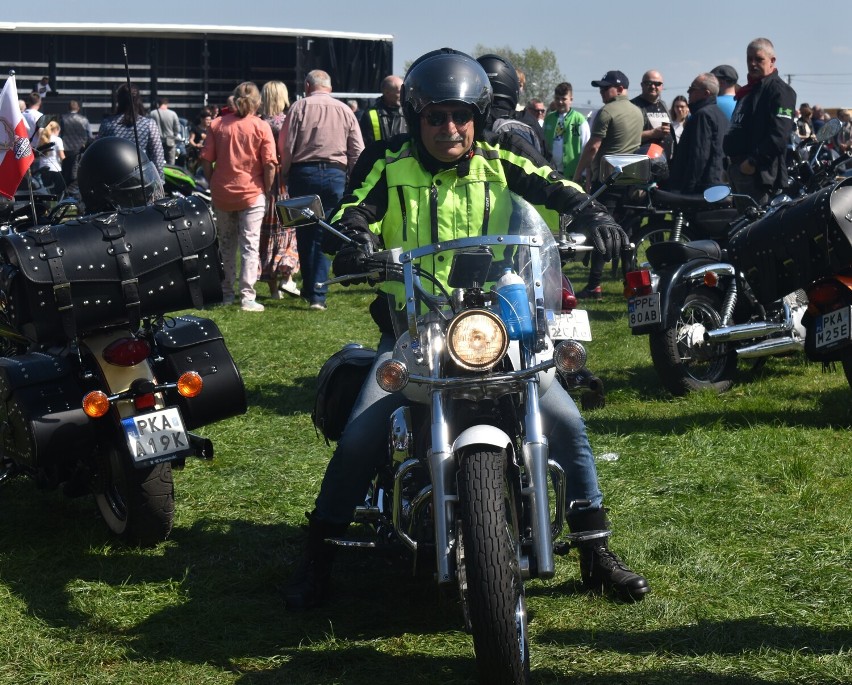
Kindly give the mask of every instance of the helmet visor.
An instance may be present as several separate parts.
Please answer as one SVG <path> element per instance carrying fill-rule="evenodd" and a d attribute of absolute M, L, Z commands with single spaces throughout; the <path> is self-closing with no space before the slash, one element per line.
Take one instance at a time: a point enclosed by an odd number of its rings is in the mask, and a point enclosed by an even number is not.
<path fill-rule="evenodd" d="M 106 200 L 116 208 L 124 208 L 141 207 L 165 196 L 163 186 L 157 169 L 154 163 L 150 161 L 144 161 L 141 171 L 141 175 L 138 165 L 131 173 L 116 182 L 107 186 Z"/>

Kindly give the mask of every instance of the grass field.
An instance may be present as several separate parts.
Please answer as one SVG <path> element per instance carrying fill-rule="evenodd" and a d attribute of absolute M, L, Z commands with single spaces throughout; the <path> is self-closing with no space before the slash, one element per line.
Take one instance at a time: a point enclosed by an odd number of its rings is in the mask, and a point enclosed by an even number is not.
<path fill-rule="evenodd" d="M 194 461 L 175 474 L 177 513 L 172 539 L 152 550 L 125 549 L 110 537 L 90 497 L 70 501 L 19 479 L 0 489 L 0 684 L 150 684 L 227 685 L 412 683 L 452 685 L 477 682 L 470 637 L 463 632 L 459 606 L 440 595 L 427 573 L 413 578 L 407 565 L 349 550 L 339 555 L 332 604 L 323 610 L 301 615 L 284 613 L 279 589 L 296 561 L 304 536 L 304 512 L 310 509 L 331 450 L 316 435 L 310 421 L 315 374 L 324 360 L 344 342 L 375 343 L 374 328 L 367 315 L 368 289 L 334 289 L 326 312 L 309 311 L 295 300 L 269 302 L 265 314 L 241 313 L 236 306 L 207 312 L 219 323 L 247 383 L 249 414 L 204 429 L 217 448 L 213 463 Z M 629 335 L 619 285 L 609 280 L 606 300 L 589 305 L 595 341 L 589 344 L 590 365 L 606 383 L 607 407 L 585 414 L 595 454 L 618 453 L 618 460 L 599 463 L 599 474 L 615 531 L 611 546 L 652 583 L 653 593 L 642 603 L 630 606 L 580 592 L 576 556 L 559 558 L 556 579 L 528 583 L 534 681 L 543 684 L 747 685 L 852 683 L 852 394 L 841 372 L 828 373 L 798 357 L 771 359 L 759 373 L 744 370 L 731 393 L 674 399 L 663 394 L 650 363 L 646 338 Z"/>

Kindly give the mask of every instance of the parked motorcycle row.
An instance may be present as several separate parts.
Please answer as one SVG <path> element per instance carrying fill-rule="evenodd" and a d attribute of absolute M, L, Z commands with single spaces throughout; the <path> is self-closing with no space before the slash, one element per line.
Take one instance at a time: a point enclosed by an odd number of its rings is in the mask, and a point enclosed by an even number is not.
<path fill-rule="evenodd" d="M 628 323 L 634 335 L 648 335 L 652 363 L 664 387 L 675 396 L 706 388 L 722 392 L 733 386 L 739 359 L 759 363 L 767 357 L 805 351 L 810 360 L 841 363 L 852 384 L 852 338 L 850 334 L 850 296 L 852 188 L 848 179 L 837 182 L 838 171 L 850 158 L 822 159 L 821 145 L 837 132 L 836 121 L 824 126 L 816 143 L 799 146 L 791 172 L 789 192 L 772 198 L 765 208 L 752 203 L 741 216 L 735 209 L 713 209 L 733 196 L 726 186 L 708 189 L 701 198 L 674 198 L 671 193 L 659 193 L 657 197 L 670 202 L 666 222 L 655 216 L 639 234 L 636 267 L 626 275 Z"/>

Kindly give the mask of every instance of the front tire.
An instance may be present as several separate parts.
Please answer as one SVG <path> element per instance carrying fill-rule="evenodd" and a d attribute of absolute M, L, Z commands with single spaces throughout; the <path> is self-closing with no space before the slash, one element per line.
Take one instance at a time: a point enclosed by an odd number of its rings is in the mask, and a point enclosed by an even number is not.
<path fill-rule="evenodd" d="M 682 396 L 700 390 L 711 389 L 720 393 L 732 388 L 737 361 L 736 352 L 728 343 L 708 343 L 703 341 L 703 331 L 721 327 L 720 299 L 716 293 L 706 290 L 690 293 L 685 299 L 674 325 L 649 335 L 650 352 L 654 366 L 665 388 L 674 396 Z"/>
<path fill-rule="evenodd" d="M 507 461 L 505 452 L 479 446 L 466 451 L 461 458 L 459 473 L 459 493 L 462 536 L 464 547 L 463 559 L 467 604 L 480 680 L 484 683 L 514 685 L 528 683 L 530 676 L 529 645 L 525 596 L 519 557 L 520 550 L 518 523 L 513 514 L 514 507 L 507 507 L 507 497 L 512 497 L 505 473 Z"/>
<path fill-rule="evenodd" d="M 111 445 L 101 463 L 95 486 L 95 498 L 102 517 L 112 532 L 119 536 L 128 544 L 146 547 L 151 547 L 167 539 L 172 529 L 174 517 L 174 486 L 171 464 L 167 462 L 140 469 L 135 468 L 124 450 Z"/>

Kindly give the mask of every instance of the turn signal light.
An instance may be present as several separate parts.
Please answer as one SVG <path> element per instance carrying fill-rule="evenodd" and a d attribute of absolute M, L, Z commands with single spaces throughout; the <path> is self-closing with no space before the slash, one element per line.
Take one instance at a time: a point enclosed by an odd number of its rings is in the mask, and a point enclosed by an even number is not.
<path fill-rule="evenodd" d="M 376 371 L 376 378 L 379 385 L 385 392 L 397 392 L 407 385 L 409 378 L 409 374 L 405 365 L 397 360 L 388 360 L 379 365 Z"/>
<path fill-rule="evenodd" d="M 114 341 L 103 350 L 103 358 L 110 364 L 117 366 L 130 367 L 138 364 L 147 359 L 151 352 L 150 345 L 144 340 L 132 337 L 125 337 Z"/>
<path fill-rule="evenodd" d="M 196 371 L 190 371 L 182 374 L 177 381 L 177 389 L 179 394 L 184 397 L 191 398 L 195 397 L 202 391 L 203 383 L 202 377 Z"/>
<path fill-rule="evenodd" d="M 95 390 L 88 393 L 83 399 L 82 407 L 85 413 L 92 418 L 99 418 L 105 415 L 110 410 L 110 403 L 106 394 L 99 390 Z"/>
<path fill-rule="evenodd" d="M 713 271 L 709 271 L 705 273 L 703 281 L 705 286 L 712 288 L 714 288 L 717 286 L 719 279 L 717 273 Z"/>
<path fill-rule="evenodd" d="M 567 374 L 571 374 L 579 372 L 585 366 L 587 355 L 585 348 L 579 342 L 572 340 L 564 340 L 556 345 L 554 352 L 554 359 L 557 369 L 561 372 Z"/>

